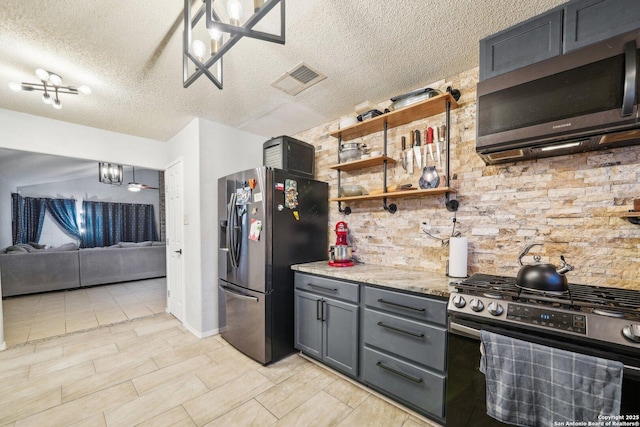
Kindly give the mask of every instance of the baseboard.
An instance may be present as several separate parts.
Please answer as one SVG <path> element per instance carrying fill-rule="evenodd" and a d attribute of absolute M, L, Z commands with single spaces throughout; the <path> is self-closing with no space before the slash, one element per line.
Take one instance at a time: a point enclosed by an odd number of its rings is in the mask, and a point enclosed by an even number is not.
<path fill-rule="evenodd" d="M 183 325 L 186 329 L 197 337 L 201 339 L 220 334 L 219 333 L 219 329 L 216 329 L 204 332 L 201 332 L 192 327 L 186 323 L 183 323 Z"/>

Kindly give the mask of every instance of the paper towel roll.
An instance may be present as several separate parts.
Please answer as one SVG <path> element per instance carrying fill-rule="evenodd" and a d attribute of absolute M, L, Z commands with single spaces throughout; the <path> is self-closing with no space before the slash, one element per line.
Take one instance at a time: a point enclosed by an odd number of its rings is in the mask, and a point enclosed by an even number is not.
<path fill-rule="evenodd" d="M 467 277 L 467 263 L 468 241 L 466 237 L 451 237 L 449 243 L 449 271 L 448 275 L 451 277 L 462 278 Z"/>

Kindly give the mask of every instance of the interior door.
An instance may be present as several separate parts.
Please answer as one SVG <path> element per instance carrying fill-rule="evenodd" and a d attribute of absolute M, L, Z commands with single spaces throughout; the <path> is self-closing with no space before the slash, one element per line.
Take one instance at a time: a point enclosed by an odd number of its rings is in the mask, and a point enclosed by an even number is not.
<path fill-rule="evenodd" d="M 183 322 L 185 321 L 184 292 L 183 242 L 184 225 L 183 174 L 183 166 L 182 161 L 178 161 L 169 167 L 165 173 L 167 236 L 167 284 L 168 288 L 167 297 L 167 311 Z"/>

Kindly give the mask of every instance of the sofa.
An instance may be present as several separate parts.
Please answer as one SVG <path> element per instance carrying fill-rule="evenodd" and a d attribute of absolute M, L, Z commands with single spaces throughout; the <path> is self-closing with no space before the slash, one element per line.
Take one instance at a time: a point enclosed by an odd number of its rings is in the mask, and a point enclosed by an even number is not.
<path fill-rule="evenodd" d="M 104 284 L 146 279 L 166 276 L 166 247 L 164 242 L 123 242 L 109 247 L 79 249 L 73 244 L 64 245 L 58 248 L 44 249 L 26 249 L 26 245 L 20 245 L 7 248 L 6 253 L 0 253 L 0 286 L 2 297 L 30 294 L 49 291 L 71 289 Z M 16 250 L 22 248 L 26 251 Z"/>

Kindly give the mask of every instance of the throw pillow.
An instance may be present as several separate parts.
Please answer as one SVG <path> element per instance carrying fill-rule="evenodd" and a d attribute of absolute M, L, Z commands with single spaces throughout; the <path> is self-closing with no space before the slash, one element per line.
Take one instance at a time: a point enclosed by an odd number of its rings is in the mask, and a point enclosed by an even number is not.
<path fill-rule="evenodd" d="M 119 245 L 122 248 L 132 247 L 136 247 L 138 245 L 134 242 L 120 242 Z"/>
<path fill-rule="evenodd" d="M 28 242 L 28 246 L 29 245 L 36 249 L 45 249 L 46 247 L 47 246 L 43 244 L 39 244 L 35 242 Z"/>
<path fill-rule="evenodd" d="M 6 253 L 28 253 L 27 250 L 22 247 L 18 245 L 14 245 L 6 248 Z"/>

